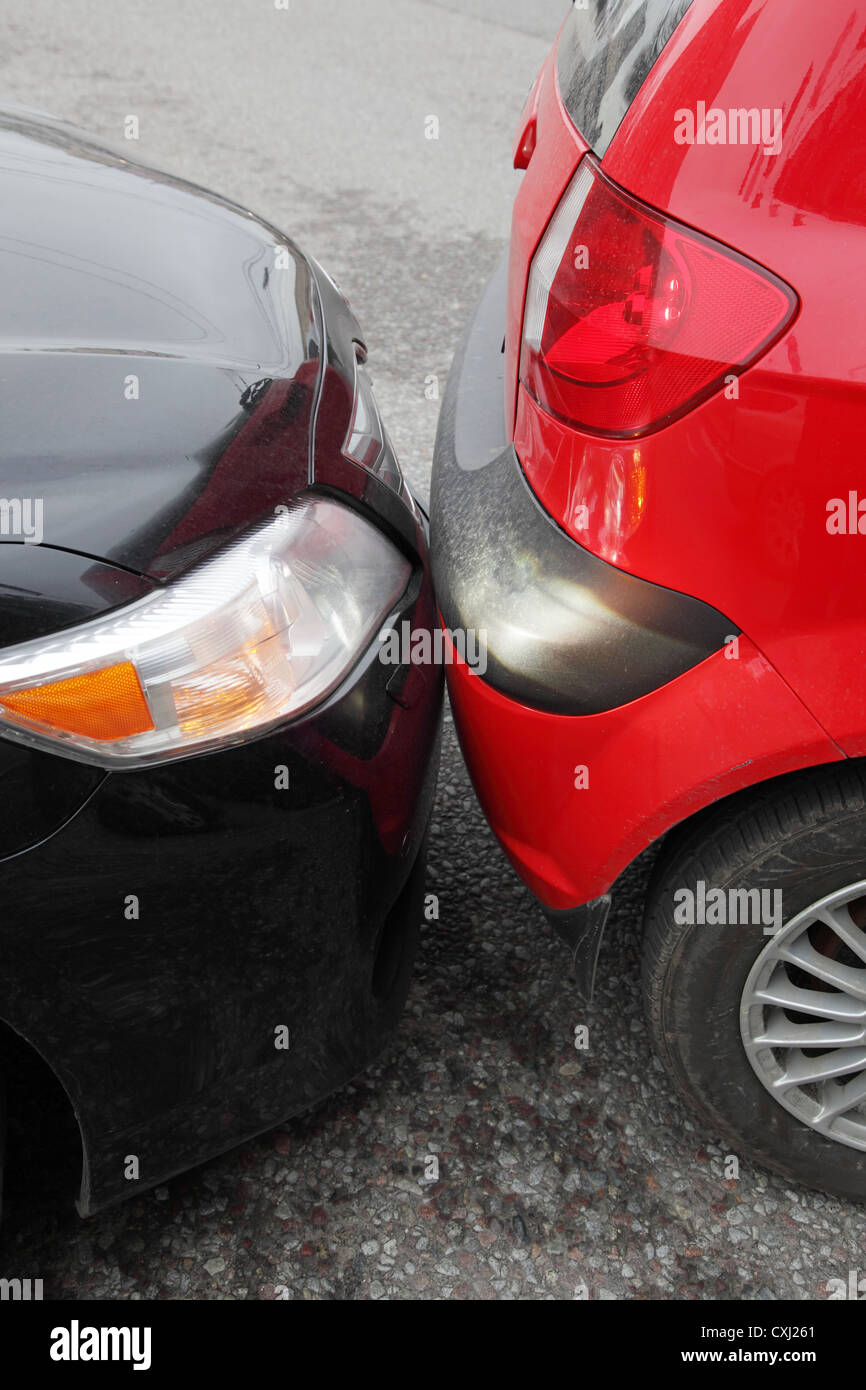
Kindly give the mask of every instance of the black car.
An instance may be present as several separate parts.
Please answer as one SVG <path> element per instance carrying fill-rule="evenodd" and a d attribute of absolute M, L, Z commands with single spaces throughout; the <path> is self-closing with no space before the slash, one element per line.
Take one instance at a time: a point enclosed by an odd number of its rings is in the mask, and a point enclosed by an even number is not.
<path fill-rule="evenodd" d="M 52 118 L 7 108 L 0 113 L 0 492 L 0 873 L 0 1022 L 44 1059 L 58 1079 L 78 1120 L 83 1158 L 78 1210 L 86 1216 L 305 1110 L 363 1069 L 391 1033 L 404 1001 L 422 911 L 426 835 L 436 780 L 443 686 L 438 668 L 382 660 L 389 630 L 433 629 L 437 620 L 428 567 L 426 517 L 404 482 L 371 392 L 361 331 L 337 286 L 284 235 L 238 205 L 128 159 Z"/>

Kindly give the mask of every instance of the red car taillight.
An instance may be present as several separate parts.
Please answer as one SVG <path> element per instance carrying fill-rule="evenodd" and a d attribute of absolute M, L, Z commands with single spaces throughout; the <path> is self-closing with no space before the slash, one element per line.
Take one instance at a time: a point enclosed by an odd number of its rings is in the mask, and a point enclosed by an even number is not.
<path fill-rule="evenodd" d="M 799 302 L 787 284 L 732 250 L 647 208 L 611 184 L 588 156 L 583 160 L 542 239 L 531 266 L 524 319 L 520 381 L 546 411 L 589 432 L 616 437 L 630 436 L 656 429 L 699 403 L 735 374 L 752 364 L 790 322 Z"/>

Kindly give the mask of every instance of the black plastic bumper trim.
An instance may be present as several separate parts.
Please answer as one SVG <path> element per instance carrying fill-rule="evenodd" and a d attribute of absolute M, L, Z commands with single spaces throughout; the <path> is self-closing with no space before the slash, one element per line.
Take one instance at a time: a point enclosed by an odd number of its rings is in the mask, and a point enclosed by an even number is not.
<path fill-rule="evenodd" d="M 611 894 L 606 894 L 574 909 L 559 911 L 543 908 L 544 915 L 572 953 L 572 970 L 577 993 L 588 1002 L 592 1000 L 599 953 L 612 902 Z"/>

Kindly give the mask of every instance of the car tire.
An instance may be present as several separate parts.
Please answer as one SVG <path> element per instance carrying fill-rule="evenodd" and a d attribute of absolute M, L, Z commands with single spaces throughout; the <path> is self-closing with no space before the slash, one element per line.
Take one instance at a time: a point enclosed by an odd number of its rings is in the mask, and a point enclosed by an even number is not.
<path fill-rule="evenodd" d="M 740 794 L 703 813 L 671 837 L 658 862 L 648 894 L 642 968 L 645 1008 L 656 1047 L 681 1093 L 736 1156 L 763 1164 L 786 1178 L 848 1198 L 866 1198 L 866 1102 L 848 1108 L 847 1100 L 866 1087 L 866 1046 L 857 1046 L 858 1031 L 866 1022 L 866 931 L 859 935 L 866 918 L 866 774 L 858 763 L 842 763 L 786 777 Z M 739 923 L 730 890 L 767 890 L 761 920 Z M 723 924 L 683 920 L 698 916 L 700 886 L 723 889 Z M 777 905 L 781 929 L 773 928 L 771 907 Z"/>

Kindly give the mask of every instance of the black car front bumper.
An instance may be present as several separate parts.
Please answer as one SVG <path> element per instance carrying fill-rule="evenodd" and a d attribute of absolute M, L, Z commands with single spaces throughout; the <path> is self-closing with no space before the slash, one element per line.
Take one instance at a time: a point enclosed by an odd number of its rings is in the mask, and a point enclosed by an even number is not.
<path fill-rule="evenodd" d="M 81 810 L 46 841 L 2 863 L 4 969 L 0 983 L 0 1016 L 47 1060 L 68 1092 L 80 1127 L 85 1161 L 78 1209 L 84 1215 L 160 1181 L 306 1109 L 361 1070 L 383 1046 L 400 1013 L 422 908 L 424 841 L 435 789 L 441 704 L 441 672 L 413 666 L 396 701 L 387 688 L 394 673 L 370 652 L 362 670 L 319 713 L 257 742 L 165 767 L 106 776 Z M 433 596 L 427 576 L 401 619 L 430 624 Z"/>

